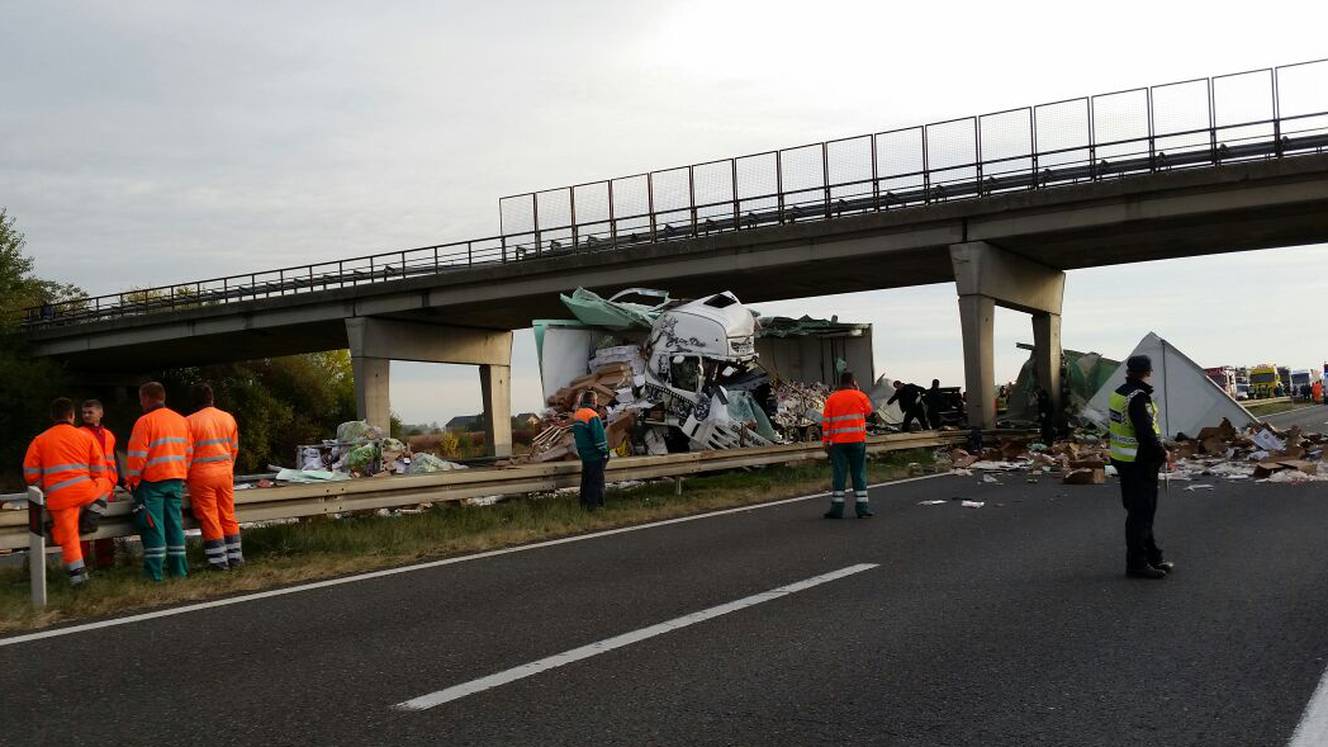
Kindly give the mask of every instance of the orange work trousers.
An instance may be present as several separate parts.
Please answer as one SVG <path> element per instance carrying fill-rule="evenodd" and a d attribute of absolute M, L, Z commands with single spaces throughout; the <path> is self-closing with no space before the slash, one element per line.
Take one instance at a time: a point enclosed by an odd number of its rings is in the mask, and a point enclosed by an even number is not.
<path fill-rule="evenodd" d="M 113 486 L 105 478 L 95 478 L 92 482 L 67 488 L 57 496 L 48 498 L 47 511 L 52 520 L 52 540 L 61 547 L 62 561 L 66 567 L 82 563 L 83 553 L 79 537 L 79 520 L 81 509 L 94 501 L 99 497 L 108 497 Z"/>
<path fill-rule="evenodd" d="M 225 536 L 239 535 L 239 527 L 235 517 L 234 500 L 234 479 L 232 474 L 226 473 L 213 476 L 207 475 L 190 478 L 187 482 L 188 493 L 192 511 L 199 524 L 204 540 L 222 540 Z"/>

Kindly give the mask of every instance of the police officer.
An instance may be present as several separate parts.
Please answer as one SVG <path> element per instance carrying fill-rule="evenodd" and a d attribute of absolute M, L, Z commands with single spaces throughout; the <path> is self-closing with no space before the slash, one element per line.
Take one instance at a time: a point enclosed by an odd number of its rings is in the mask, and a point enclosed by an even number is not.
<path fill-rule="evenodd" d="M 1127 512 L 1126 527 L 1126 574 L 1132 578 L 1163 579 L 1173 568 L 1173 564 L 1165 560 L 1153 537 L 1153 522 L 1157 506 L 1159 469 L 1170 461 L 1170 456 L 1162 444 L 1157 407 L 1151 397 L 1154 388 L 1147 382 L 1152 372 L 1151 359 L 1144 354 L 1128 358 L 1126 382 L 1113 393 L 1110 399 L 1110 449 L 1112 462 L 1119 474 L 1124 508 Z"/>

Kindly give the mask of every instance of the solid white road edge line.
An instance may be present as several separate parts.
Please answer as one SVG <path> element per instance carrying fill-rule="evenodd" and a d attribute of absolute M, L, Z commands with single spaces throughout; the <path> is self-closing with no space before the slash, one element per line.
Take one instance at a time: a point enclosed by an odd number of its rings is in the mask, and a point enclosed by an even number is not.
<path fill-rule="evenodd" d="M 1328 670 L 1326 670 L 1310 700 L 1289 743 L 1289 747 L 1321 747 L 1328 744 Z"/>
<path fill-rule="evenodd" d="M 199 611 L 385 577 L 508 554 L 535 550 L 570 543 L 596 539 L 620 534 L 784 505 L 829 496 L 827 491 L 814 494 L 635 525 L 506 548 L 303 584 L 188 605 L 9 637 L 0 639 L 1 647 Z M 868 488 L 876 488 L 949 476 L 950 472 L 872 484 Z"/>
<path fill-rule="evenodd" d="M 757 605 L 845 577 L 878 567 L 878 564 L 865 563 L 851 566 L 713 607 L 576 648 L 487 676 L 424 695 L 396 704 L 392 708 L 408 711 L 421 711 L 550 670 L 753 606 Z"/>

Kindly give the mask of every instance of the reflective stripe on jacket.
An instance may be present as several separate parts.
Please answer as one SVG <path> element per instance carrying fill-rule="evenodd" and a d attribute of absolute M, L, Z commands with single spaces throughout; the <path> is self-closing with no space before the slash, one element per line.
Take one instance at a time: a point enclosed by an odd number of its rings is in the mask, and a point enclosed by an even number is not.
<path fill-rule="evenodd" d="M 58 423 L 34 438 L 26 453 L 24 461 L 24 475 L 26 484 L 39 486 L 45 494 L 48 507 L 58 509 L 84 504 L 95 499 L 108 497 L 113 485 L 104 474 L 104 456 L 100 446 L 91 434 L 68 423 Z"/>
<path fill-rule="evenodd" d="M 1141 396 L 1148 397 L 1147 391 L 1137 388 L 1124 393 L 1119 389 L 1111 394 L 1109 401 L 1109 413 L 1110 457 L 1114 460 L 1125 463 L 1133 463 L 1138 459 L 1139 443 L 1138 435 L 1129 414 L 1130 403 L 1136 397 Z M 1156 405 L 1149 397 L 1145 407 L 1152 417 L 1154 434 L 1160 436 L 1161 432 Z M 1121 388 L 1126 389 L 1128 385 Z"/>
<path fill-rule="evenodd" d="M 141 481 L 154 482 L 186 478 L 192 457 L 192 439 L 188 423 L 184 417 L 164 406 L 159 406 L 139 418 L 135 425 L 127 446 L 126 472 L 125 479 L 127 484 L 134 487 Z"/>
<path fill-rule="evenodd" d="M 115 459 L 115 453 L 116 439 L 114 435 L 109 429 L 102 426 L 95 428 L 83 424 L 80 429 L 90 434 L 102 449 L 104 456 L 104 475 L 109 478 L 113 485 L 119 482 L 118 470 Z"/>
<path fill-rule="evenodd" d="M 190 479 L 233 474 L 235 460 L 238 453 L 238 431 L 235 419 L 228 413 L 209 405 L 186 417 L 193 444 L 193 458 L 188 475 Z"/>
<path fill-rule="evenodd" d="M 856 389 L 838 389 L 826 399 L 822 415 L 822 439 L 824 444 L 857 443 L 866 441 L 866 419 L 875 409 L 867 395 Z"/>

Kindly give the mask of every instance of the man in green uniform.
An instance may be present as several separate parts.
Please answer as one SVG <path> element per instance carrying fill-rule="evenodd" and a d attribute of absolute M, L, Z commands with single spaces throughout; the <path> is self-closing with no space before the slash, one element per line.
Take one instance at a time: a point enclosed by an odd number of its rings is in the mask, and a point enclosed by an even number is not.
<path fill-rule="evenodd" d="M 1154 539 L 1153 522 L 1157 507 L 1159 469 L 1170 462 L 1170 455 L 1162 444 L 1157 407 L 1151 398 L 1154 389 L 1148 383 L 1152 370 L 1151 360 L 1144 354 L 1127 359 L 1127 381 L 1113 393 L 1110 399 L 1110 442 L 1111 458 L 1120 478 L 1123 505 L 1127 512 L 1126 525 L 1126 574 L 1131 577 L 1162 580 L 1173 570 L 1174 564 L 1165 560 Z"/>

